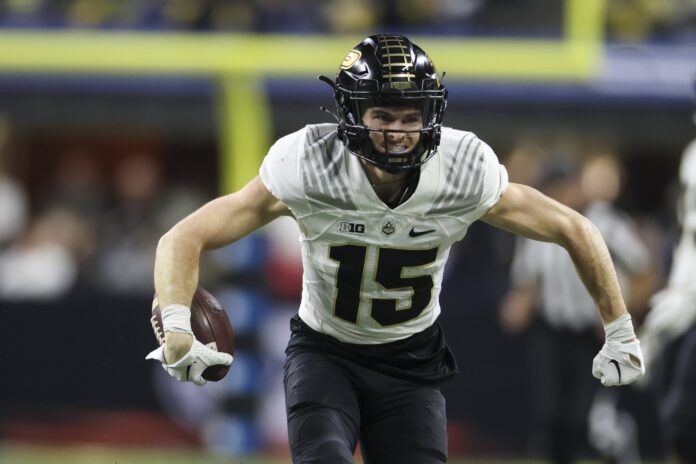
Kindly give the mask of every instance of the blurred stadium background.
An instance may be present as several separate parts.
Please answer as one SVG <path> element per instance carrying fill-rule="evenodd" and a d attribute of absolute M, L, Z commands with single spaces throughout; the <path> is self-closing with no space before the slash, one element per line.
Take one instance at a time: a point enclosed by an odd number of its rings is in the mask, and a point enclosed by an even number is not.
<path fill-rule="evenodd" d="M 143 356 L 156 345 L 149 324 L 153 256 L 158 237 L 184 215 L 214 196 L 235 190 L 254 175 L 271 141 L 310 122 L 329 122 L 319 105 L 333 106 L 329 89 L 315 77 L 334 74 L 344 54 L 365 35 L 376 32 L 405 33 L 430 53 L 451 91 L 445 124 L 472 131 L 491 144 L 515 180 L 536 185 L 549 163 L 607 153 L 619 159 L 626 178 L 617 204 L 631 215 L 663 281 L 675 236 L 676 174 L 682 150 L 694 136 L 692 84 L 696 70 L 696 3 L 692 0 L 325 0 L 0 0 L 0 359 L 0 463 L 287 462 L 281 369 L 289 319 L 299 302 L 301 273 L 296 229 L 292 221 L 280 221 L 234 245 L 205 256 L 201 281 L 228 309 L 238 337 L 238 351 L 232 372 L 224 381 L 201 388 L 177 384 Z M 528 335 L 508 336 L 499 328 L 498 309 L 506 289 L 514 240 L 508 235 L 477 223 L 453 253 L 444 284 L 442 319 L 463 373 L 444 387 L 448 402 L 450 449 L 454 462 L 494 458 L 524 458 L 530 414 L 528 376 L 523 361 Z M 651 391 L 627 387 L 621 398 L 637 422 L 642 456 L 657 462 L 665 457 Z"/>

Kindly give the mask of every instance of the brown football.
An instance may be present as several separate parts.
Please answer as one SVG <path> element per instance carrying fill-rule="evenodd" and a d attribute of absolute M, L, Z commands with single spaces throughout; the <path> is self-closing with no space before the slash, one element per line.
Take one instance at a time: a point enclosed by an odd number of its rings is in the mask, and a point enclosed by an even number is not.
<path fill-rule="evenodd" d="M 197 287 L 191 305 L 191 327 L 197 340 L 219 352 L 234 354 L 234 339 L 233 330 L 227 313 L 215 297 L 202 287 Z M 152 306 L 151 324 L 159 345 L 164 344 L 164 333 L 162 324 L 161 313 L 157 296 L 155 295 Z M 229 366 L 215 365 L 207 368 L 202 375 L 205 380 L 212 381 L 219 381 L 229 372 Z"/>

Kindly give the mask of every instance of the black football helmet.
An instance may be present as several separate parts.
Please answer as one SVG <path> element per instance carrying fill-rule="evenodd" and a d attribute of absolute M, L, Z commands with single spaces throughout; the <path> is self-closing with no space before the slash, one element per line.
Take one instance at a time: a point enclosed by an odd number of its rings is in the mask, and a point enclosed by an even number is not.
<path fill-rule="evenodd" d="M 338 136 L 351 153 L 389 172 L 396 172 L 419 167 L 436 153 L 440 141 L 442 121 L 447 99 L 447 90 L 438 77 L 434 64 L 425 52 L 406 37 L 397 35 L 374 35 L 366 38 L 348 53 L 340 66 L 335 82 L 324 76 L 319 77 L 333 87 L 338 115 Z M 363 116 L 366 110 L 374 106 L 416 107 L 421 113 L 423 126 L 420 130 L 398 131 L 370 128 L 363 123 Z M 389 132 L 419 132 L 419 142 L 409 153 L 392 153 L 386 143 Z M 384 136 L 384 152 L 378 151 L 370 138 L 370 132 L 381 132 Z"/>

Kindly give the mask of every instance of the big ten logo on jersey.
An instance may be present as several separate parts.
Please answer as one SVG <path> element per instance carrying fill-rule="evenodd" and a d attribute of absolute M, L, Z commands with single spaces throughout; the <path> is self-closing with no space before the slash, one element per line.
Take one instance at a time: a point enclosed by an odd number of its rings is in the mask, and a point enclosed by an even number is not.
<path fill-rule="evenodd" d="M 339 232 L 351 233 L 358 234 L 365 234 L 365 224 L 345 222 L 339 222 Z"/>

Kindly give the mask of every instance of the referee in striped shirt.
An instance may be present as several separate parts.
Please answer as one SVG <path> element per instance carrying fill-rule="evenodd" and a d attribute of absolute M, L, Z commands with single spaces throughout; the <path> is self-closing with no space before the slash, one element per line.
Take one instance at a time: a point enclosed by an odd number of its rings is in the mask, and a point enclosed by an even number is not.
<path fill-rule="evenodd" d="M 529 352 L 532 425 L 529 441 L 530 453 L 545 455 L 557 463 L 570 463 L 586 446 L 587 416 L 599 384 L 588 373 L 595 353 L 602 343 L 602 325 L 592 299 L 583 285 L 567 252 L 555 244 L 523 239 L 518 239 L 511 272 L 511 288 L 501 307 L 501 323 L 506 331 L 513 333 L 529 328 L 532 333 Z M 604 237 L 616 268 L 623 294 L 630 295 L 628 307 L 645 304 L 652 289 L 650 260 L 646 248 L 634 232 L 629 218 L 610 204 L 619 193 L 620 182 L 618 165 L 612 157 L 603 156 L 589 160 L 581 171 L 572 163 L 555 163 L 548 168 L 540 187 L 547 195 L 581 212 L 596 224 Z"/>

